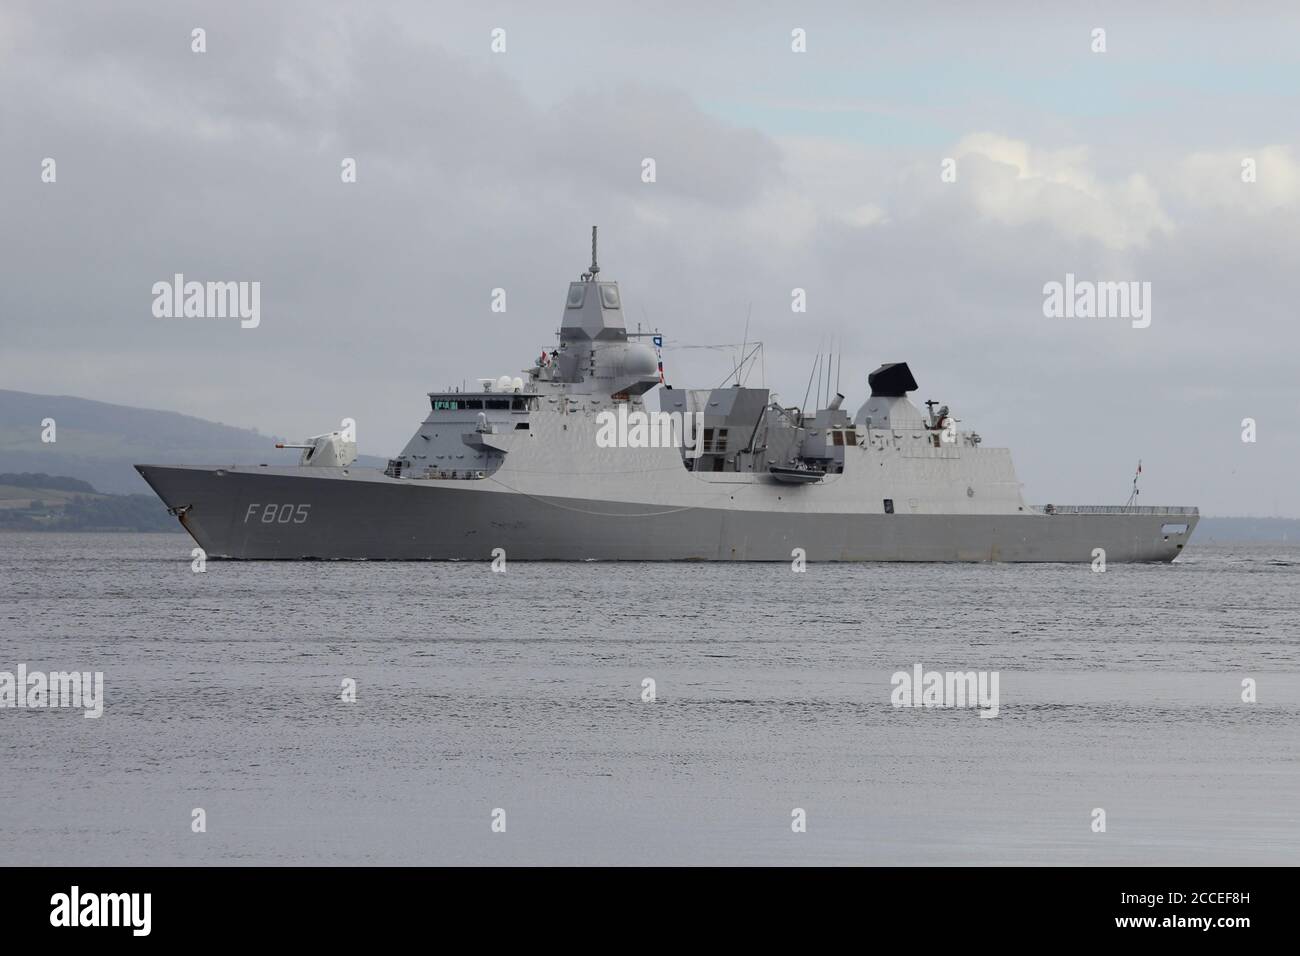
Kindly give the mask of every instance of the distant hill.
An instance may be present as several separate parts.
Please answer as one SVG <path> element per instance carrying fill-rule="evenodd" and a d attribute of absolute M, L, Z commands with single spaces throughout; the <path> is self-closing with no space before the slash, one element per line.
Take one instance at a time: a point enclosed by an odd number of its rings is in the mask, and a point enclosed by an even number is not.
<path fill-rule="evenodd" d="M 15 486 L 28 489 L 45 489 L 93 494 L 98 494 L 97 490 L 88 482 L 77 479 L 59 476 L 53 476 L 42 473 L 18 473 L 12 474 L 0 473 L 0 486 Z"/>
<path fill-rule="evenodd" d="M 0 531 L 178 531 L 178 522 L 167 513 L 161 501 L 154 494 L 105 495 L 80 479 L 42 474 L 0 474 Z"/>
<path fill-rule="evenodd" d="M 135 463 L 168 463 L 210 465 L 272 462 L 297 463 L 293 452 L 273 450 L 273 443 L 282 439 L 250 429 L 238 428 L 172 412 L 137 408 L 65 396 L 50 396 L 0 389 L 0 473 L 38 473 L 70 477 L 91 483 L 98 491 L 121 494 L 153 493 L 132 467 Z M 41 421 L 47 417 L 56 421 L 56 443 L 41 442 Z M 363 455 L 358 464 L 384 467 L 385 460 Z"/>

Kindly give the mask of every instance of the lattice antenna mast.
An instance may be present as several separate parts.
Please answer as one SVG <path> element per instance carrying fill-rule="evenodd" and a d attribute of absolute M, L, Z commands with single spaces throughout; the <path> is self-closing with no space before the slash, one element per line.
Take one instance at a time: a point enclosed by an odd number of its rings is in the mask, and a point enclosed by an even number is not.
<path fill-rule="evenodd" d="M 1126 503 L 1126 507 L 1134 505 L 1140 493 L 1138 486 L 1139 479 L 1142 473 L 1142 467 L 1140 459 L 1133 479 L 1132 489 L 1130 496 Z"/>
<path fill-rule="evenodd" d="M 597 227 L 593 225 L 592 230 L 592 260 L 590 268 L 588 272 L 584 273 L 581 277 L 583 281 L 591 281 L 598 275 L 600 270 L 597 261 Z"/>

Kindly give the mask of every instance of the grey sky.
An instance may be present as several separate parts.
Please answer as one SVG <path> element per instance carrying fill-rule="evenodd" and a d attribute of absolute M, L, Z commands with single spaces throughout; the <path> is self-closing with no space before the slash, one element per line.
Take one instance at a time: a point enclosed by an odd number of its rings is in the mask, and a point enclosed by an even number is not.
<path fill-rule="evenodd" d="M 909 360 L 926 398 L 942 399 L 990 445 L 1011 447 L 1031 501 L 1122 503 L 1139 457 L 1147 503 L 1198 504 L 1208 513 L 1300 515 L 1300 442 L 1296 435 L 1300 284 L 1299 17 L 1289 5 L 1098 6 L 1005 4 L 963 14 L 947 3 L 903 13 L 859 4 L 494 4 L 8 3 L 0 12 L 0 386 L 174 410 L 293 436 L 317 433 L 353 416 L 363 453 L 395 454 L 426 410 L 427 389 L 520 370 L 554 337 L 567 282 L 587 264 L 590 225 L 600 224 L 602 270 L 621 281 L 629 318 L 662 327 L 671 344 L 739 343 L 751 308 L 749 337 L 766 343 L 765 381 L 790 403 L 801 400 L 815 351 L 837 340 L 850 408 L 863 401 L 866 373 L 884 361 Z M 237 320 L 154 318 L 150 286 L 179 272 L 191 279 L 261 281 L 262 325 L 242 331 Z M 1043 317 L 1043 286 L 1066 276 L 1153 283 L 1153 323 Z M 667 350 L 668 377 L 676 385 L 717 385 L 732 365 L 730 352 Z M 358 183 L 340 182 L 342 158 L 357 158 Z M 808 313 L 790 312 L 792 288 L 807 289 Z M 1258 443 L 1241 442 L 1242 418 L 1258 420 Z M 207 30 L 207 53 L 190 52 L 192 28 Z M 507 289 L 507 313 L 489 311 L 494 287 Z M 957 159 L 958 182 L 940 182 L 943 158 Z M 492 28 L 506 29 L 507 53 L 490 52 Z M 1106 29 L 1107 53 L 1090 52 L 1092 28 Z M 41 183 L 42 158 L 57 160 L 57 183 Z M 807 53 L 790 52 L 793 28 L 807 30 Z M 641 182 L 642 158 L 656 159 L 657 183 Z M 1240 181 L 1244 157 L 1256 159 L 1258 182 Z"/>

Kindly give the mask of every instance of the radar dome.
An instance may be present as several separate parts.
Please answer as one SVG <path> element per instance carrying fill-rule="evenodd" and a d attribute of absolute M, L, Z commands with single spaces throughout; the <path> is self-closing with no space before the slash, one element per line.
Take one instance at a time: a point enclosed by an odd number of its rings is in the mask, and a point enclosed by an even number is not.
<path fill-rule="evenodd" d="M 600 351 L 601 362 L 614 373 L 632 377 L 650 376 L 657 377 L 657 358 L 655 352 L 648 346 L 630 343 L 607 346 Z"/>

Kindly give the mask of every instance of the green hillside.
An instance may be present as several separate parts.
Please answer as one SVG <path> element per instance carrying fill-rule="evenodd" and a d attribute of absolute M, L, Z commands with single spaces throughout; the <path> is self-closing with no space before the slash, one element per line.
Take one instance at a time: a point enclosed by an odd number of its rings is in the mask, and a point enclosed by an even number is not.
<path fill-rule="evenodd" d="M 41 473 L 0 473 L 0 531 L 175 531 L 178 527 L 176 520 L 168 514 L 160 501 L 153 494 L 103 495 L 86 482 L 63 476 L 52 476 Z"/>

